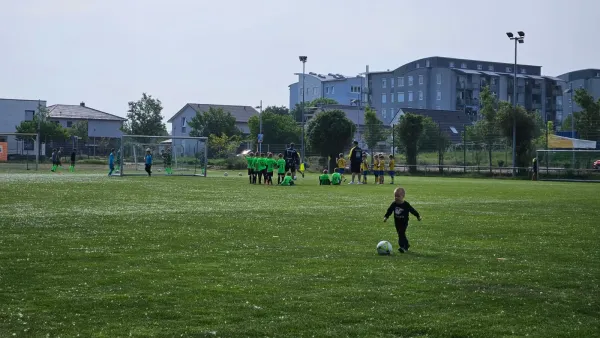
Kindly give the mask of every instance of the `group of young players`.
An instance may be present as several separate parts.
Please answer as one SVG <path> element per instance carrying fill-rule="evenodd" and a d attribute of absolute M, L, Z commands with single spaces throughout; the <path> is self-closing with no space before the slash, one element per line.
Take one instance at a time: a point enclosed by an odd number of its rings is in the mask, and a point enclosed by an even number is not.
<path fill-rule="evenodd" d="M 360 174 L 362 177 L 362 181 L 359 179 L 355 184 L 367 184 L 368 180 L 367 179 L 371 172 L 373 173 L 375 180 L 375 184 L 384 184 L 384 179 L 387 173 L 391 180 L 390 184 L 394 184 L 395 172 L 395 162 L 394 155 L 390 154 L 386 164 L 386 158 L 383 153 L 373 154 L 373 164 L 371 168 L 367 156 L 362 156 L 362 160 L 360 163 Z M 341 174 L 342 181 L 346 181 L 345 175 L 347 162 L 342 152 L 341 152 L 336 160 L 337 167 L 335 171 Z M 349 184 L 354 184 L 355 182 L 353 178 Z"/>

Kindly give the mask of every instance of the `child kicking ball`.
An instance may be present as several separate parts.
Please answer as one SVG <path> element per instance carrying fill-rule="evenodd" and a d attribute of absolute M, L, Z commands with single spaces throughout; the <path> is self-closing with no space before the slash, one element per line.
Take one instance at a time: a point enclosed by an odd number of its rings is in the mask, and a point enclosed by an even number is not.
<path fill-rule="evenodd" d="M 410 246 L 406 234 L 409 218 L 409 214 L 416 216 L 418 221 L 422 221 L 420 215 L 404 198 L 406 193 L 404 188 L 399 187 L 394 190 L 394 201 L 389 207 L 384 217 L 384 223 L 394 213 L 394 218 L 395 226 L 398 236 L 399 252 L 403 253 L 407 251 Z"/>

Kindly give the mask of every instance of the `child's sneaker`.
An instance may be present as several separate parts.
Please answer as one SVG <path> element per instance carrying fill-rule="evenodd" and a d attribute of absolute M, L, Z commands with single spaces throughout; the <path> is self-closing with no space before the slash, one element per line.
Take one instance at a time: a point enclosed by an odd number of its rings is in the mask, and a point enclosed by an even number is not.
<path fill-rule="evenodd" d="M 403 248 L 399 247 L 398 250 L 400 253 L 404 253 L 405 251 Z"/>

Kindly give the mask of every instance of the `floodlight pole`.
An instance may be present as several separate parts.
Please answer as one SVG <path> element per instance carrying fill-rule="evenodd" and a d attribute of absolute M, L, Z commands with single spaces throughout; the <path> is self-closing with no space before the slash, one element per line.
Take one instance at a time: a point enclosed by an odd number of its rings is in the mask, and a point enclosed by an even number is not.
<path fill-rule="evenodd" d="M 41 100 L 38 100 L 38 123 L 37 127 L 36 146 L 36 172 L 38 169 L 39 163 L 39 159 L 41 148 L 40 138 L 41 132 Z"/>
<path fill-rule="evenodd" d="M 575 134 L 574 123 L 574 119 L 573 92 L 572 83 L 571 81 L 569 91 L 570 89 L 570 96 L 571 116 L 571 133 L 573 150 L 572 155 L 572 168 L 574 171 L 575 167 L 575 149 L 574 144 Z"/>
<path fill-rule="evenodd" d="M 260 109 L 259 112 L 259 134 L 261 135 L 259 141 L 259 152 L 263 153 L 262 152 L 263 131 L 262 124 L 262 119 L 263 107 L 262 100 L 260 100 L 260 106 L 256 107 Z"/>
<path fill-rule="evenodd" d="M 305 87 L 304 89 L 305 83 L 305 65 L 307 61 L 307 56 L 299 56 L 299 59 L 302 63 L 302 103 L 301 107 L 302 111 L 301 117 L 302 115 L 302 124 L 301 147 L 301 163 L 304 163 L 305 153 L 305 122 L 306 118 L 305 117 Z"/>
<path fill-rule="evenodd" d="M 516 37 L 510 32 L 506 33 L 509 39 L 514 41 L 515 45 L 514 50 L 514 69 L 513 92 L 513 133 L 512 137 L 513 141 L 512 148 L 512 155 L 513 177 L 517 176 L 516 175 L 516 120 L 517 98 L 517 43 L 524 43 L 524 39 L 525 35 L 523 31 L 519 31 Z"/>

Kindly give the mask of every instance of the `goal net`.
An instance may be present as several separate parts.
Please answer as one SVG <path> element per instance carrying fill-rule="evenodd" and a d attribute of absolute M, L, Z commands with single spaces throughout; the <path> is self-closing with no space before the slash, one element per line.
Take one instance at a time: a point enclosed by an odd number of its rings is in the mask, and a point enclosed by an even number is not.
<path fill-rule="evenodd" d="M 562 149 L 558 150 L 538 150 L 536 156 L 538 167 L 538 180 L 579 181 L 600 182 L 600 150 L 573 150 Z"/>
<path fill-rule="evenodd" d="M 37 134 L 33 133 L 0 133 L 0 171 L 4 171 L 37 170 L 39 162 L 40 156 L 45 156 L 44 147 L 37 144 Z M 42 149 L 38 154 L 38 147 Z"/>
<path fill-rule="evenodd" d="M 204 137 L 155 136 L 123 135 L 121 141 L 121 147 L 115 155 L 116 169 L 121 176 L 130 175 L 148 175 L 146 168 L 146 155 L 151 154 L 152 164 L 150 170 L 153 175 L 176 176 L 207 176 L 207 163 L 208 139 Z"/>

